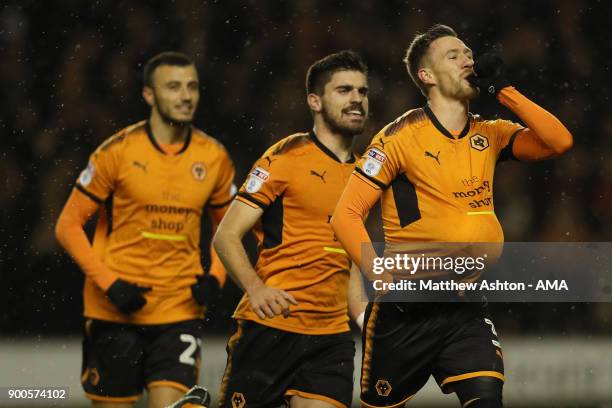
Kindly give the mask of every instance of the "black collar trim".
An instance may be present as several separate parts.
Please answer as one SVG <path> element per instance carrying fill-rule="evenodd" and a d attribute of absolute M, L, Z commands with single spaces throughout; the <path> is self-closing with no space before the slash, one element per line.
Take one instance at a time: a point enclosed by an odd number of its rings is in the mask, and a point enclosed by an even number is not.
<path fill-rule="evenodd" d="M 165 155 L 167 154 L 159 145 L 154 137 L 152 133 L 152 128 L 151 130 L 150 122 L 147 120 L 145 124 L 145 129 L 148 137 L 150 141 L 156 149 Z M 189 126 L 188 134 L 181 149 L 175 154 L 178 155 L 182 153 L 187 149 L 190 144 L 192 136 L 192 128 L 193 127 Z"/>
<path fill-rule="evenodd" d="M 309 136 L 313 141 L 318 148 L 320 149 L 327 155 L 336 161 L 340 163 L 346 164 L 347 163 L 351 164 L 356 162 L 356 156 L 352 153 L 351 152 L 351 157 L 348 161 L 344 162 L 343 162 L 328 148 L 322 143 L 320 141 L 317 137 L 313 130 L 309 130 Z"/>
<path fill-rule="evenodd" d="M 445 136 L 451 139 L 455 140 L 455 138 L 438 120 L 432 111 L 428 104 L 422 107 L 426 114 L 437 129 Z M 460 139 L 464 137 L 469 133 L 471 122 L 471 114 L 468 114 L 468 119 L 465 126 L 461 132 L 456 139 Z"/>

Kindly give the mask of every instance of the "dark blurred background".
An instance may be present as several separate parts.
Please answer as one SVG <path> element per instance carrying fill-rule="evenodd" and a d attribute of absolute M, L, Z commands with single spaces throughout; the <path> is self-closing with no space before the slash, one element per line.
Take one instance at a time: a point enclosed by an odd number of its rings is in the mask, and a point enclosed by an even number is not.
<path fill-rule="evenodd" d="M 81 327 L 83 275 L 54 240 L 54 223 L 79 173 L 98 144 L 118 130 L 149 115 L 141 96 L 141 69 L 146 59 L 163 50 L 181 50 L 196 59 L 203 91 L 195 124 L 224 143 L 236 164 L 240 184 L 252 163 L 271 143 L 294 132 L 307 130 L 312 122 L 305 102 L 304 79 L 308 65 L 329 53 L 348 48 L 361 52 L 370 66 L 371 118 L 368 130 L 356 143 L 360 153 L 379 129 L 408 109 L 426 103 L 407 75 L 401 59 L 413 35 L 437 22 L 451 25 L 477 54 L 494 47 L 504 55 L 512 82 L 524 94 L 557 115 L 575 136 L 575 148 L 561 159 L 534 164 L 509 163 L 498 166 L 495 184 L 495 207 L 509 241 L 610 241 L 612 237 L 612 108 L 610 104 L 612 50 L 609 23 L 612 19 L 612 8 L 603 1 L 373 1 L 166 1 L 162 2 L 57 0 L 48 2 L 7 1 L 0 6 L 0 180 L 0 333 L 11 336 L 78 333 Z M 612 329 L 611 304 L 540 304 L 492 304 L 497 327 L 505 333 L 607 333 Z M 225 334 L 230 328 L 229 317 L 241 293 L 232 283 L 225 288 L 223 300 L 209 316 L 209 330 Z M 514 118 L 506 108 L 476 100 L 470 110 L 486 117 Z M 373 236 L 380 237 L 379 226 L 373 225 Z M 209 240 L 203 239 L 204 255 Z"/>

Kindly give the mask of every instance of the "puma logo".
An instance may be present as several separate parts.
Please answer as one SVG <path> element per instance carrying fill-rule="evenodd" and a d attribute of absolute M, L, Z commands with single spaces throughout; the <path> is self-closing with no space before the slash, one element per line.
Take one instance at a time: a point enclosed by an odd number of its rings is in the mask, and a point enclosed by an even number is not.
<path fill-rule="evenodd" d="M 439 157 L 440 151 L 438 151 L 437 155 L 434 155 L 428 151 L 425 151 L 425 155 L 426 157 L 430 157 L 436 160 L 436 162 L 440 165 Z"/>
<path fill-rule="evenodd" d="M 385 143 L 383 138 L 382 137 L 380 138 L 381 148 L 384 150 Z"/>
<path fill-rule="evenodd" d="M 144 164 L 138 161 L 133 161 L 133 166 L 140 168 L 146 173 L 147 171 L 148 162 Z"/>
<path fill-rule="evenodd" d="M 324 178 L 326 172 L 325 170 L 322 174 L 320 174 L 313 170 L 310 170 L 310 174 L 320 178 L 323 182 L 323 183 L 327 183 L 326 182 Z"/>
<path fill-rule="evenodd" d="M 268 162 L 268 167 L 270 167 L 272 162 L 276 160 L 272 160 L 270 157 L 266 156 L 264 157 Z"/>

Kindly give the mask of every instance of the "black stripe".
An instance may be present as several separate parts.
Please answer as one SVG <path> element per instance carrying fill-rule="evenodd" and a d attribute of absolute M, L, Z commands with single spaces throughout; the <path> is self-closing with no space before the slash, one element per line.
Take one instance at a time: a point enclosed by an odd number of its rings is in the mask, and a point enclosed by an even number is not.
<path fill-rule="evenodd" d="M 283 208 L 283 196 L 281 195 L 276 198 L 265 210 L 261 217 L 262 227 L 264 235 L 263 240 L 263 248 L 266 249 L 274 248 L 282 243 L 284 219 Z"/>
<path fill-rule="evenodd" d="M 384 190 L 388 187 L 386 185 L 374 178 L 366 174 L 361 168 L 357 167 L 355 167 L 355 171 L 359 172 L 358 173 L 366 178 L 375 184 L 380 188 L 383 190 Z"/>
<path fill-rule="evenodd" d="M 423 109 L 436 128 L 444 135 L 449 138 L 455 140 L 455 138 L 438 120 L 428 105 L 426 105 Z M 471 117 L 468 115 L 466 124 L 461 132 L 456 139 L 460 139 L 466 136 L 469 132 L 471 121 Z"/>
<path fill-rule="evenodd" d="M 237 195 L 249 201 L 263 209 L 266 209 L 268 206 L 265 204 L 246 193 L 240 192 L 236 194 Z"/>
<path fill-rule="evenodd" d="M 75 184 L 75 188 L 84 194 L 92 200 L 98 204 L 102 204 L 104 201 L 104 200 L 91 193 L 79 184 Z"/>
<path fill-rule="evenodd" d="M 402 174 L 394 180 L 391 186 L 393 193 L 398 219 L 402 228 L 420 219 L 421 215 L 418 205 L 418 199 L 414 185 L 410 181 L 406 176 Z"/>
<path fill-rule="evenodd" d="M 319 140 L 316 136 L 313 130 L 310 130 L 309 135 L 310 137 L 314 142 L 317 147 L 323 151 L 323 152 L 334 160 L 340 163 L 355 163 L 356 159 L 355 155 L 351 153 L 351 156 L 349 160 L 345 162 L 343 162 L 328 148 L 322 143 Z"/>
<path fill-rule="evenodd" d="M 156 149 L 165 155 L 167 154 L 159 145 L 153 135 L 149 120 L 145 124 L 145 129 L 148 137 L 150 141 Z M 188 133 L 186 138 L 182 147 L 176 154 L 177 155 L 181 154 L 187 149 L 190 144 L 192 137 L 192 128 L 193 127 L 189 126 Z"/>
<path fill-rule="evenodd" d="M 235 196 L 232 196 L 230 199 L 222 203 L 218 204 L 209 204 L 207 205 L 211 208 L 220 208 L 224 207 L 228 205 L 234 200 Z"/>
<path fill-rule="evenodd" d="M 496 162 L 500 162 L 510 160 L 518 160 L 513 153 L 513 145 L 516 137 L 518 133 L 524 130 L 526 128 L 522 128 L 517 130 L 511 135 L 509 142 L 500 152 L 500 154 Z"/>

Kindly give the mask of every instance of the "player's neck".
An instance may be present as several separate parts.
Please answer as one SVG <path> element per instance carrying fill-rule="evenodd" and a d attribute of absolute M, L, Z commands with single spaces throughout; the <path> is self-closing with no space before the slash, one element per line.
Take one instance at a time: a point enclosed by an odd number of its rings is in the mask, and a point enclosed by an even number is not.
<path fill-rule="evenodd" d="M 345 136 L 331 131 L 325 126 L 322 126 L 315 123 L 313 130 L 318 140 L 326 147 L 337 156 L 340 161 L 345 162 L 349 161 L 352 157 L 352 152 L 354 137 Z"/>
<path fill-rule="evenodd" d="M 430 97 L 428 101 L 428 105 L 440 123 L 449 131 L 457 131 L 463 129 L 468 119 L 469 104 L 468 101 L 463 101 L 441 97 Z"/>
<path fill-rule="evenodd" d="M 189 125 L 179 125 L 171 124 L 163 120 L 159 115 L 154 112 L 152 112 L 150 119 L 150 123 L 152 134 L 158 144 L 171 144 L 184 142 L 188 134 L 189 129 Z"/>

